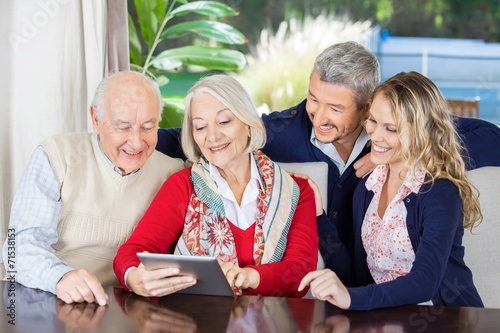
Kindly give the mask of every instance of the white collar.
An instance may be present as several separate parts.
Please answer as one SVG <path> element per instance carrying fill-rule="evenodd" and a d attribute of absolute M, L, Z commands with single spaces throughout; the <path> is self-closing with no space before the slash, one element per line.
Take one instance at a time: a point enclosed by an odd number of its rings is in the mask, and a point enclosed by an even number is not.
<path fill-rule="evenodd" d="M 227 198 L 229 194 L 225 191 L 226 187 L 231 193 L 233 197 L 232 193 L 226 180 L 221 176 L 219 171 L 217 167 L 210 162 L 209 163 L 209 169 L 210 177 L 214 180 L 217 185 L 219 189 L 219 193 Z M 261 180 L 260 173 L 255 160 L 254 156 L 250 152 L 251 174 L 251 178 L 249 184 L 253 183 L 260 187 L 260 190 L 264 192 L 264 187 Z M 252 182 L 252 178 L 258 181 L 256 182 Z M 224 191 L 224 195 L 222 192 Z M 254 185 L 249 185 L 252 186 Z"/>
<path fill-rule="evenodd" d="M 251 154 L 251 178 L 246 186 L 242 196 L 240 204 L 238 204 L 234 195 L 226 180 L 221 176 L 217 167 L 209 162 L 209 170 L 210 176 L 216 184 L 225 210 L 226 218 L 239 228 L 245 230 L 253 224 L 258 214 L 259 186 L 262 191 L 264 190 L 259 171 L 255 160 Z"/>

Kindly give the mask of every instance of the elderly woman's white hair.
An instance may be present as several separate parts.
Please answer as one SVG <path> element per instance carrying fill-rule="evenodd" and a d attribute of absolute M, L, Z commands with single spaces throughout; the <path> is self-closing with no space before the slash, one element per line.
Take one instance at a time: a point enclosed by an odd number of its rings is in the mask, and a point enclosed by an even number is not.
<path fill-rule="evenodd" d="M 191 113 L 191 105 L 192 99 L 206 93 L 210 94 L 227 107 L 237 118 L 250 127 L 250 137 L 247 147 L 243 153 L 247 153 L 261 148 L 265 145 L 266 139 L 266 133 L 264 125 L 248 93 L 237 80 L 227 75 L 219 75 L 206 76 L 198 81 L 189 91 L 185 99 L 185 110 L 182 129 L 181 140 L 182 148 L 187 158 L 194 163 L 198 162 L 201 155 L 201 151 L 195 142 L 193 136 L 193 127 Z"/>

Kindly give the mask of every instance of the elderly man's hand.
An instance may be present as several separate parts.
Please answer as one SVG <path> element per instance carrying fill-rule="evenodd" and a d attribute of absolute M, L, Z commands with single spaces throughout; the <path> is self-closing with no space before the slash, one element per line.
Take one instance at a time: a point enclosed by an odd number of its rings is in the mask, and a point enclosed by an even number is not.
<path fill-rule="evenodd" d="M 377 165 L 373 164 L 370 157 L 372 153 L 369 153 L 362 157 L 353 164 L 353 166 L 356 171 L 356 176 L 359 178 L 363 178 L 375 169 Z"/>
<path fill-rule="evenodd" d="M 79 330 L 83 331 L 90 330 L 99 326 L 101 323 L 108 309 L 108 306 L 100 306 L 94 303 L 88 303 L 68 304 L 58 298 L 56 305 L 57 318 L 64 323 L 70 328 L 74 330 Z"/>
<path fill-rule="evenodd" d="M 91 273 L 86 268 L 67 272 L 56 285 L 56 296 L 67 303 L 77 303 L 85 301 L 90 303 L 95 301 L 102 306 L 106 305 L 108 298 L 99 280 Z"/>
<path fill-rule="evenodd" d="M 288 172 L 290 175 L 295 177 L 304 179 L 308 181 L 308 183 L 312 189 L 314 194 L 316 206 L 316 215 L 318 216 L 322 215 L 323 211 L 322 196 L 320 191 L 318 187 L 315 183 L 309 176 L 301 174 L 293 173 Z"/>
<path fill-rule="evenodd" d="M 260 284 L 260 275 L 258 271 L 252 268 L 242 268 L 232 263 L 228 262 L 224 262 L 218 261 L 229 283 L 232 288 L 249 289 L 247 288 L 256 289 Z"/>
<path fill-rule="evenodd" d="M 141 263 L 138 267 L 129 271 L 126 283 L 129 288 L 136 294 L 147 297 L 154 296 L 159 297 L 174 293 L 178 291 L 189 287 L 196 284 L 196 279 L 191 276 L 177 276 L 180 271 L 176 268 L 165 268 L 148 271 L 142 263 Z"/>

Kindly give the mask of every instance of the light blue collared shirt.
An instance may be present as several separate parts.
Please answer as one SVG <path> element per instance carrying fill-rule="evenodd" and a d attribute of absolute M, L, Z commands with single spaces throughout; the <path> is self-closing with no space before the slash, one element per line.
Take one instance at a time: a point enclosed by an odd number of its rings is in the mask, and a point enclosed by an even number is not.
<path fill-rule="evenodd" d="M 123 174 L 120 168 L 115 165 L 108 157 L 103 151 L 101 146 L 100 145 L 100 139 L 98 134 L 97 137 L 98 145 L 105 159 L 112 169 L 116 172 L 122 176 L 123 176 Z M 136 170 L 135 170 L 128 174 L 130 174 L 130 175 L 135 173 L 139 171 L 140 169 L 140 168 Z"/>
<path fill-rule="evenodd" d="M 321 142 L 316 138 L 315 133 L 313 128 L 311 135 L 310 141 L 313 145 L 322 151 L 337 167 L 341 176 L 345 171 L 354 161 L 359 155 L 367 143 L 371 139 L 363 127 L 362 131 L 356 140 L 354 147 L 346 163 L 343 160 L 332 143 L 325 143 Z"/>
<path fill-rule="evenodd" d="M 62 210 L 61 194 L 58 182 L 49 161 L 48 155 L 42 146 L 38 146 L 33 153 L 16 190 L 11 210 L 9 228 L 15 230 L 15 266 L 11 270 L 8 259 L 8 238 L 4 244 L 2 254 L 6 272 L 15 270 L 17 282 L 31 288 L 36 288 L 56 294 L 55 287 L 63 275 L 74 269 L 55 256 L 55 251 L 51 246 L 58 241 L 57 228 Z M 121 171 L 103 153 L 111 167 L 121 175 Z"/>

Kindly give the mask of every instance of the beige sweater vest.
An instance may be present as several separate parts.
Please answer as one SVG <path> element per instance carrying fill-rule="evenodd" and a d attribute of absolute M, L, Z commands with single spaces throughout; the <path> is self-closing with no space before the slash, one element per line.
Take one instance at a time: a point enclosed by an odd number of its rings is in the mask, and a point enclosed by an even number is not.
<path fill-rule="evenodd" d="M 42 144 L 48 155 L 50 163 L 60 187 L 62 206 L 62 213 L 57 227 L 58 235 L 58 242 L 52 246 L 56 252 L 56 256 L 75 269 L 86 268 L 96 276 L 103 285 L 119 285 L 113 271 L 112 263 L 118 249 L 129 237 L 163 183 L 171 174 L 185 167 L 180 160 L 174 159 L 155 151 L 138 172 L 123 177 L 113 170 L 105 158 L 98 144 L 96 135 L 92 133 L 72 133 L 58 135 L 45 140 Z"/>

